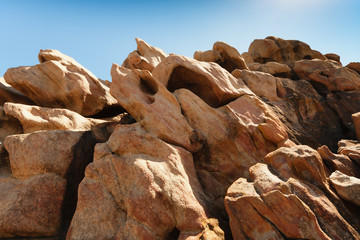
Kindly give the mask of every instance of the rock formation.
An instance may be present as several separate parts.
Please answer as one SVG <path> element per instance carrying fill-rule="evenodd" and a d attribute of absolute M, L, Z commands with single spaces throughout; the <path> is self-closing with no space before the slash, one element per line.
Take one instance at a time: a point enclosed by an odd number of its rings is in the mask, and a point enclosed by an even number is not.
<path fill-rule="evenodd" d="M 343 67 L 339 55 L 332 53 L 323 54 L 300 41 L 269 37 L 252 41 L 248 51 L 240 54 L 235 48 L 223 42 L 216 42 L 211 50 L 194 52 L 194 58 L 167 53 L 136 38 L 137 50 L 130 53 L 121 65 L 113 64 L 111 70 L 112 82 L 99 79 L 73 59 L 55 50 L 40 50 L 38 66 L 9 68 L 0 84 L 0 239 L 75 239 L 187 239 L 360 239 L 360 63 L 353 62 Z"/>

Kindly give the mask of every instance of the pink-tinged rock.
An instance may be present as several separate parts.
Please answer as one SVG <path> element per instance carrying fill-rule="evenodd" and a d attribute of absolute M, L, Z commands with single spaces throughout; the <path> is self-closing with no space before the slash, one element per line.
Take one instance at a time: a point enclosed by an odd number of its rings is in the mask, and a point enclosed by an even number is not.
<path fill-rule="evenodd" d="M 294 40 L 286 40 L 271 36 L 264 39 L 256 39 L 250 44 L 248 52 L 250 53 L 253 58 L 255 62 L 261 63 L 265 63 L 274 61 L 279 63 L 286 64 L 292 67 L 296 61 L 303 59 L 320 59 L 324 60 L 327 58 L 319 52 L 311 49 L 309 45 L 300 41 Z"/>
<path fill-rule="evenodd" d="M 21 123 L 15 118 L 10 115 L 8 115 L 5 113 L 4 108 L 0 106 L 0 142 L 3 142 L 5 138 L 9 135 L 17 134 L 21 134 L 23 133 L 23 129 Z"/>
<path fill-rule="evenodd" d="M 196 51 L 194 54 L 194 59 L 198 60 L 199 61 L 211 62 L 215 62 L 225 69 L 229 72 L 231 72 L 235 69 L 248 69 L 247 65 L 245 61 L 239 52 L 233 47 L 224 42 L 219 41 L 214 43 L 213 48 L 214 49 L 203 52 L 201 51 Z"/>
<path fill-rule="evenodd" d="M 237 79 L 224 69 L 217 64 L 210 62 L 203 62 L 182 56 L 172 55 L 163 60 L 154 70 L 153 73 L 154 78 L 165 85 L 171 92 L 181 88 L 185 88 L 191 91 L 197 95 L 209 105 L 213 107 L 219 107 L 224 105 L 240 96 L 247 94 L 252 94 L 250 90 L 248 90 L 243 82 Z"/>
<path fill-rule="evenodd" d="M 142 39 L 136 38 L 137 48 L 137 50 L 130 53 L 126 60 L 123 62 L 122 66 L 131 69 L 136 69 L 147 70 L 151 72 L 162 60 L 168 56 L 164 51 L 156 47 L 153 47 L 148 44 L 144 41 Z"/>
<path fill-rule="evenodd" d="M 23 134 L 8 136 L 4 142 L 6 149 L 9 153 L 12 173 L 12 177 L 19 178 L 21 179 L 49 172 L 55 173 L 64 178 L 74 155 L 73 149 L 80 139 L 84 132 L 66 131 L 43 131 L 41 132 L 36 132 L 28 134 Z"/>
<path fill-rule="evenodd" d="M 28 104 L 33 104 L 33 103 L 30 99 L 20 92 L 15 89 L 10 85 L 7 83 L 6 83 L 4 78 L 0 77 L 0 105 L 2 105 L 6 102 L 10 102 Z"/>
<path fill-rule="evenodd" d="M 274 150 L 289 139 L 283 125 L 275 116 L 271 109 L 256 96 L 248 95 L 243 96 L 225 106 L 216 109 L 212 108 L 198 97 L 188 90 L 184 89 L 178 89 L 175 94 L 181 106 L 183 113 L 190 125 L 204 137 L 204 142 L 203 147 L 199 152 L 194 155 L 195 163 L 199 178 L 206 193 L 214 199 L 222 199 L 228 188 L 234 181 L 240 177 L 248 177 L 248 168 L 261 161 L 266 154 Z M 222 203 L 215 208 L 220 212 L 224 211 Z"/>
<path fill-rule="evenodd" d="M 229 189 L 225 198 L 225 204 L 230 216 L 231 228 L 235 239 L 283 239 L 283 236 L 287 238 L 325 239 L 330 239 L 322 230 L 318 223 L 315 215 L 308 206 L 299 199 L 296 195 L 284 193 L 278 190 L 271 190 L 264 193 L 258 194 L 255 188 L 254 183 L 250 183 L 245 180 L 240 178 Z"/>
<path fill-rule="evenodd" d="M 170 236 L 174 238 L 185 235 L 188 240 L 190 232 L 193 238 L 204 231 L 204 224 L 208 218 L 207 199 L 197 179 L 191 153 L 181 148 L 170 145 L 144 131 L 139 124 L 133 125 L 119 125 L 106 143 L 97 145 L 95 149 L 95 161 L 87 167 L 84 181 L 80 184 L 78 205 L 66 239 L 107 239 L 111 236 L 120 239 L 164 239 Z M 97 214 L 93 214 L 93 206 L 103 210 Z"/>
<path fill-rule="evenodd" d="M 111 71 L 112 79 L 111 92 L 120 103 L 143 128 L 150 133 L 167 142 L 184 147 L 192 152 L 197 151 L 200 147 L 199 138 L 196 132 L 191 128 L 182 114 L 180 106 L 173 94 L 168 91 L 165 86 L 152 77 L 151 73 L 145 70 L 131 70 L 114 64 Z"/>
<path fill-rule="evenodd" d="M 358 166 L 347 156 L 342 154 L 335 154 L 331 152 L 329 148 L 325 145 L 324 145 L 317 149 L 317 150 L 324 162 L 331 172 L 333 172 L 337 170 L 347 175 L 359 177 L 360 175 L 360 170 Z M 329 175 L 330 173 L 326 175 L 330 176 Z"/>
<path fill-rule="evenodd" d="M 347 65 L 346 66 L 346 67 L 351 69 L 355 71 L 360 74 L 360 62 L 351 62 Z"/>
<path fill-rule="evenodd" d="M 299 78 L 313 81 L 326 87 L 330 91 L 343 91 L 358 90 L 360 87 L 360 74 L 346 67 L 341 67 L 341 64 L 333 61 L 309 60 L 302 60 L 295 63 L 294 69 L 295 73 L 299 76 Z"/>
<path fill-rule="evenodd" d="M 275 76 L 288 76 L 288 78 L 291 74 L 291 69 L 288 65 L 275 62 L 268 62 L 264 64 L 257 63 L 253 63 L 248 65 L 250 70 L 255 71 L 259 71 L 261 72 L 268 73 Z"/>
<path fill-rule="evenodd" d="M 62 213 L 61 211 L 65 195 L 66 185 L 66 180 L 53 173 L 47 173 L 28 178 L 25 180 L 19 180 L 11 178 L 5 179 L 0 179 L 0 238 L 9 238 L 21 236 L 24 237 L 41 237 L 54 236 L 59 233 Z"/>
<path fill-rule="evenodd" d="M 324 165 L 320 155 L 317 151 L 305 145 L 297 145 L 290 148 L 282 147 L 268 154 L 263 160 L 270 165 L 278 171 L 279 176 L 285 179 L 295 176 L 301 179 L 309 182 L 319 186 L 323 188 L 327 188 L 328 184 Z"/>
<path fill-rule="evenodd" d="M 13 117 L 20 121 L 24 131 L 24 133 L 28 133 L 36 131 L 45 130 L 75 130 L 82 131 L 89 130 L 96 125 L 108 122 L 108 121 L 98 119 L 86 118 L 79 114 L 75 112 L 66 109 L 54 108 L 50 108 L 27 105 L 11 103 L 5 103 L 4 108 L 5 113 L 9 116 Z"/>
<path fill-rule="evenodd" d="M 96 114 L 108 106 L 117 104 L 116 100 L 109 94 L 109 88 L 102 84 L 100 80 L 89 71 L 70 57 L 63 54 L 56 50 L 40 50 L 39 57 L 40 64 L 30 67 L 20 67 L 8 69 L 4 76 L 5 80 L 16 89 L 23 93 L 39 106 L 59 108 L 66 108 L 86 116 L 90 116 Z"/>
<path fill-rule="evenodd" d="M 338 148 L 339 146 L 338 153 L 348 156 L 348 157 L 359 165 L 360 165 L 360 143 L 359 141 L 351 140 L 342 140 L 338 142 Z"/>
<path fill-rule="evenodd" d="M 357 205 L 358 206 L 360 206 L 360 179 L 355 177 L 349 176 L 339 171 L 336 171 L 332 173 L 330 177 L 329 176 L 330 181 L 336 190 L 339 195 L 344 199 Z"/>
<path fill-rule="evenodd" d="M 359 141 L 360 141 L 360 112 L 352 114 L 352 117 L 356 133 L 356 135 Z"/>
<path fill-rule="evenodd" d="M 267 73 L 250 71 L 248 70 L 237 70 L 239 69 L 232 71 L 232 75 L 237 78 L 240 79 L 246 83 L 246 84 L 257 96 L 262 97 L 266 97 L 268 100 L 273 101 L 279 101 L 280 99 L 278 95 L 277 88 L 277 79 L 271 75 Z"/>

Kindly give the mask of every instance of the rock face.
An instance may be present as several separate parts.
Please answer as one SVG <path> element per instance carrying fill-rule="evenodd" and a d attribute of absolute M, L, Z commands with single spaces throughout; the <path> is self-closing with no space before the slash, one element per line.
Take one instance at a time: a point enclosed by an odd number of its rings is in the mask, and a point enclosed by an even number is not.
<path fill-rule="evenodd" d="M 38 105 L 46 107 L 53 107 L 66 108 L 86 116 L 94 115 L 106 107 L 112 105 L 116 104 L 116 100 L 110 95 L 108 88 L 99 81 L 99 79 L 73 59 L 55 50 L 41 50 L 38 57 L 40 64 L 30 67 L 20 67 L 8 69 L 4 76 L 5 80 L 16 89 L 23 93 Z"/>
<path fill-rule="evenodd" d="M 300 41 L 268 37 L 252 42 L 248 51 L 241 54 L 233 47 L 224 42 L 215 42 L 212 50 L 195 52 L 194 59 L 165 52 L 136 38 L 137 50 L 130 53 L 121 66 L 114 64 L 111 69 L 112 82 L 98 79 L 73 59 L 55 50 L 40 50 L 38 66 L 11 68 L 5 74 L 6 84 L 0 79 L 0 186 L 0 239 L 134 239 L 138 240 L 165 239 L 193 240 L 242 239 L 360 239 L 360 120 L 360 74 L 357 62 L 342 67 L 339 54 L 323 54 Z"/>

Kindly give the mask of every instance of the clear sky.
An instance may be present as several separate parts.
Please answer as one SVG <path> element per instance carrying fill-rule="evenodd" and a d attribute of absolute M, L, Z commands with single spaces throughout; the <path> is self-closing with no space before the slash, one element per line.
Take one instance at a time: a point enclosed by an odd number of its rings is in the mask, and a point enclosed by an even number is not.
<path fill-rule="evenodd" d="M 149 1 L 141 0 L 136 1 L 76 0 L 0 0 L 0 77 L 10 67 L 34 65 L 38 63 L 37 56 L 39 49 L 56 49 L 72 57 L 100 78 L 110 80 L 110 69 L 113 62 L 121 64 L 130 52 L 136 49 L 135 37 L 139 37 L 153 46 L 159 47 L 168 53 L 174 53 L 192 57 L 195 50 L 210 50 L 215 41 L 224 41 L 235 47 L 241 52 L 246 51 L 253 40 L 271 35 L 287 39 L 296 39 L 308 43 L 312 48 L 324 53 L 333 52 L 339 54 L 344 65 L 352 61 L 360 61 L 360 0 L 211 0 Z"/>

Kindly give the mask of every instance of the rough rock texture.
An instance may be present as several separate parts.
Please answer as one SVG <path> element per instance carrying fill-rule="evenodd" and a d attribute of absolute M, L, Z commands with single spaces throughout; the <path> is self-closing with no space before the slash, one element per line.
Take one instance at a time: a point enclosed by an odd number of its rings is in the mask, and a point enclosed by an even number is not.
<path fill-rule="evenodd" d="M 352 113 L 352 118 L 354 123 L 354 127 L 356 132 L 357 139 L 360 140 L 360 112 L 357 113 L 353 114 Z"/>
<path fill-rule="evenodd" d="M 2 105 L 6 102 L 20 103 L 27 104 L 33 104 L 33 102 L 23 94 L 12 87 L 7 83 L 6 83 L 4 78 L 0 77 L 0 105 Z"/>
<path fill-rule="evenodd" d="M 119 239 L 163 239 L 170 238 L 174 232 L 178 232 L 178 239 L 186 239 L 192 236 L 197 236 L 201 234 L 206 220 L 208 210 L 206 206 L 207 199 L 197 179 L 191 154 L 184 149 L 170 145 L 152 136 L 144 131 L 139 124 L 125 126 L 118 125 L 108 142 L 96 146 L 94 162 L 86 169 L 86 176 L 80 186 L 79 193 L 79 203 L 68 233 L 68 239 L 111 239 L 114 235 Z M 92 211 L 95 206 L 98 210 L 101 205 L 101 214 Z"/>
<path fill-rule="evenodd" d="M 136 37 L 137 49 L 137 50 L 130 53 L 126 60 L 123 62 L 122 66 L 131 69 L 136 69 L 147 70 L 151 72 L 162 60 L 168 56 L 164 51 L 158 48 L 154 47 L 151 46 L 141 39 L 137 38 Z"/>
<path fill-rule="evenodd" d="M 219 107 L 233 100 L 242 95 L 252 93 L 244 85 L 244 83 L 236 79 L 232 75 L 217 64 L 197 61 L 196 60 L 181 56 L 172 55 L 165 59 L 153 70 L 153 77 L 166 86 L 168 90 L 172 92 L 180 88 L 185 88 L 191 91 L 200 97 L 209 105 L 213 107 Z"/>
<path fill-rule="evenodd" d="M 173 95 L 163 85 L 153 78 L 150 72 L 146 70 L 130 70 L 114 64 L 111 70 L 113 81 L 111 87 L 111 92 L 124 108 L 149 132 L 155 135 L 161 139 L 174 144 L 182 146 L 191 151 L 195 151 L 199 149 L 199 137 L 195 131 L 190 127 L 181 112 L 180 106 Z M 167 116 L 165 119 L 163 116 Z"/>
<path fill-rule="evenodd" d="M 342 198 L 355 204 L 360 207 L 360 179 L 358 178 L 352 177 L 342 173 L 339 171 L 334 171 L 329 178 L 332 184 L 336 190 L 337 192 Z"/>
<path fill-rule="evenodd" d="M 255 62 L 261 63 L 265 63 L 273 61 L 286 64 L 292 67 L 296 61 L 303 59 L 320 59 L 324 60 L 327 58 L 319 52 L 311 49 L 309 45 L 300 41 L 294 40 L 286 40 L 271 36 L 264 39 L 257 39 L 252 42 L 249 47 L 248 53 L 252 56 Z"/>
<path fill-rule="evenodd" d="M 70 57 L 63 54 L 56 50 L 40 50 L 39 57 L 40 64 L 30 67 L 20 67 L 8 69 L 4 76 L 5 80 L 16 89 L 23 93 L 33 101 L 40 106 L 66 108 L 86 116 L 94 115 L 102 110 L 106 107 L 117 103 L 115 99 L 110 95 L 108 87 L 104 85 L 89 71 Z"/>
<path fill-rule="evenodd" d="M 239 52 L 233 47 L 224 42 L 215 42 L 212 50 L 204 51 L 206 52 L 196 51 L 194 54 L 194 59 L 201 61 L 210 62 L 215 62 L 228 71 L 231 72 L 236 69 L 248 69 L 247 65 L 245 61 Z"/>
<path fill-rule="evenodd" d="M 32 67 L 20 67 L 7 70 L 5 78 L 15 89 L 0 80 L 0 204 L 0 239 L 90 239 L 135 239 L 140 240 L 163 239 L 195 240 L 234 239 L 360 239 L 360 140 L 355 140 L 359 134 L 360 90 L 359 63 L 351 63 L 344 68 L 337 54 L 322 54 L 301 41 L 268 37 L 252 42 L 248 51 L 241 54 L 233 47 L 223 42 L 216 42 L 212 50 L 194 53 L 194 59 L 164 52 L 137 38 L 137 50 L 129 54 L 121 66 L 114 64 L 111 70 L 112 82 L 98 79 L 72 59 L 54 50 L 42 50 L 39 55 L 40 64 Z"/>
<path fill-rule="evenodd" d="M 66 109 L 54 108 L 50 108 L 34 106 L 20 104 L 10 103 L 6 103 L 4 106 L 4 110 L 7 115 L 18 119 L 21 123 L 24 133 L 28 133 L 36 131 L 45 130 L 81 130 L 79 131 L 89 130 L 96 125 L 107 122 L 108 121 L 96 119 L 86 118 L 79 114 L 75 112 Z"/>

